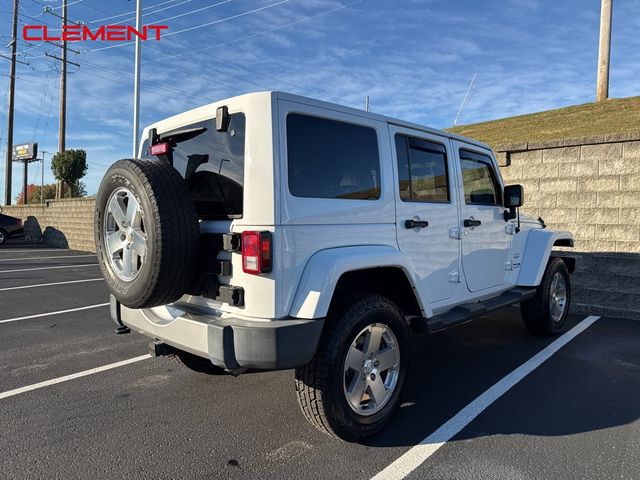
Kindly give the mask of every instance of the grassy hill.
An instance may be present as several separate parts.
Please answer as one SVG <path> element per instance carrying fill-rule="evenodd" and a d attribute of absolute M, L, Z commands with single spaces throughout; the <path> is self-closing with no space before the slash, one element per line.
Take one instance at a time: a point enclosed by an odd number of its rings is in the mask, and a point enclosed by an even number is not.
<path fill-rule="evenodd" d="M 640 96 L 621 99 L 611 99 L 603 102 L 586 104 L 474 124 L 452 127 L 450 131 L 485 142 L 492 147 L 509 143 L 551 140 L 562 138 L 571 138 L 603 134 L 640 132 Z"/>

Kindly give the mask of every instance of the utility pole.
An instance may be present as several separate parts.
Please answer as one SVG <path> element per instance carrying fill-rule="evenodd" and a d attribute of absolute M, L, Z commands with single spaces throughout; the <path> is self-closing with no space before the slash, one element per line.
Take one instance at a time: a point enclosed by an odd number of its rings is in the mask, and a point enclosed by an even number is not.
<path fill-rule="evenodd" d="M 133 124 L 133 147 L 132 158 L 137 158 L 139 154 L 139 121 L 140 99 L 140 83 L 141 51 L 141 40 L 139 36 L 136 36 L 135 43 L 135 55 L 134 78 L 134 101 Z M 136 0 L 136 30 L 141 31 L 141 0 Z"/>
<path fill-rule="evenodd" d="M 602 0 L 601 7 L 600 33 L 599 42 L 596 101 L 599 102 L 608 99 L 609 95 L 609 83 L 610 61 L 611 38 L 612 18 L 612 0 Z"/>
<path fill-rule="evenodd" d="M 58 152 L 62 154 L 65 150 L 66 128 L 66 93 L 67 87 L 66 83 L 67 77 L 67 44 L 66 40 L 62 40 L 62 66 L 60 82 L 60 96 L 59 119 L 59 141 Z M 62 29 L 67 25 L 67 0 L 62 0 Z M 64 193 L 64 184 L 62 181 L 58 181 L 58 185 L 56 198 L 62 198 Z"/>
<path fill-rule="evenodd" d="M 19 0 L 14 0 L 13 9 L 11 51 L 9 81 L 9 93 L 7 121 L 7 144 L 5 164 L 5 205 L 10 205 L 12 200 L 12 166 L 13 144 L 13 131 L 14 109 L 15 88 L 16 66 L 17 42 L 17 34 L 18 12 Z"/>
<path fill-rule="evenodd" d="M 28 203 L 28 166 L 29 162 L 28 159 L 24 159 L 23 184 L 23 205 L 27 205 Z"/>
<path fill-rule="evenodd" d="M 42 150 L 41 167 L 41 188 L 40 199 L 42 204 L 44 204 L 44 178 L 45 158 L 45 154 L 49 152 L 43 151 Z"/>

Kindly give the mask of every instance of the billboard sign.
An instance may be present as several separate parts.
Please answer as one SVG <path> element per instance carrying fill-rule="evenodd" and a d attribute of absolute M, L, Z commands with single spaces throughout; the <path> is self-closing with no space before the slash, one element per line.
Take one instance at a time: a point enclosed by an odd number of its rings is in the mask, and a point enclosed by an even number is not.
<path fill-rule="evenodd" d="M 13 161 L 31 161 L 37 158 L 38 143 L 26 143 L 24 144 L 13 145 Z"/>

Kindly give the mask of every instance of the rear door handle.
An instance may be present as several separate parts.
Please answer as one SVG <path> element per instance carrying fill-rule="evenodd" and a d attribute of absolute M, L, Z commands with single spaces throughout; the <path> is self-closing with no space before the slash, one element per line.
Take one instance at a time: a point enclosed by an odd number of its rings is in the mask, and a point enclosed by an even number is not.
<path fill-rule="evenodd" d="M 470 219 L 465 219 L 463 223 L 464 225 L 464 227 L 473 227 L 480 226 L 482 222 L 480 220 Z"/>
<path fill-rule="evenodd" d="M 429 226 L 429 225 L 428 221 L 415 220 L 411 219 L 405 221 L 404 225 L 406 229 L 421 228 L 425 228 Z"/>

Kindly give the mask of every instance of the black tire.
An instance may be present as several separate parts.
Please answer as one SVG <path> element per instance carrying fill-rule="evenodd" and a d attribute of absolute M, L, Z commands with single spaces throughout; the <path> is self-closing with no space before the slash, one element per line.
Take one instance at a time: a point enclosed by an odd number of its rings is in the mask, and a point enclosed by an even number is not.
<path fill-rule="evenodd" d="M 176 362 L 193 371 L 209 375 L 225 375 L 226 373 L 224 369 L 213 364 L 210 360 L 181 350 L 175 349 L 171 356 Z"/>
<path fill-rule="evenodd" d="M 554 336 L 563 332 L 566 325 L 566 321 L 570 306 L 571 294 L 570 276 L 566 265 L 562 259 L 556 257 L 549 260 L 540 284 L 537 290 L 535 297 L 522 303 L 521 308 L 522 317 L 525 325 L 532 334 L 539 336 Z M 556 321 L 552 318 L 550 306 L 552 300 L 550 291 L 553 279 L 556 274 L 561 275 L 564 279 L 566 287 L 566 300 L 564 310 L 562 316 Z"/>
<path fill-rule="evenodd" d="M 170 303 L 178 299 L 187 291 L 195 276 L 199 259 L 199 228 L 197 215 L 185 181 L 175 169 L 165 162 L 135 159 L 118 161 L 109 168 L 100 186 L 96 201 L 94 227 L 98 260 L 108 288 L 118 301 L 129 308 L 147 308 Z M 143 213 L 146 253 L 136 278 L 126 281 L 118 275 L 109 259 L 104 237 L 105 219 L 107 204 L 112 193 L 121 188 L 127 189 L 141 206 Z"/>
<path fill-rule="evenodd" d="M 4 229 L 0 229 L 0 245 L 4 245 L 6 243 L 8 239 L 8 235 L 6 231 Z"/>
<path fill-rule="evenodd" d="M 400 398 L 409 368 L 409 332 L 405 319 L 398 307 L 387 298 L 376 295 L 366 295 L 358 298 L 345 308 L 330 314 L 318 350 L 310 363 L 295 370 L 295 382 L 298 401 L 304 415 L 308 421 L 322 432 L 347 441 L 360 441 L 377 433 L 387 425 L 400 402 Z M 344 370 L 346 355 L 358 334 L 364 328 L 373 324 L 381 324 L 391 330 L 395 336 L 400 355 L 397 383 L 393 392 L 382 409 L 371 415 L 360 415 L 349 405 L 343 385 L 347 374 Z"/>

